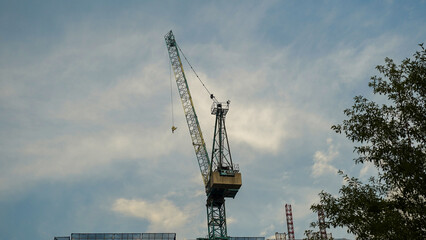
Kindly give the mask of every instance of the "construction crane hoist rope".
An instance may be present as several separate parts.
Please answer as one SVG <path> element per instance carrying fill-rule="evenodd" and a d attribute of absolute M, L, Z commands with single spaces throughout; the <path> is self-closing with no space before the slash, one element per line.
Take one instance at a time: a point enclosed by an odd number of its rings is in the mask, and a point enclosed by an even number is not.
<path fill-rule="evenodd" d="M 206 205 L 207 211 L 208 239 L 229 239 L 227 232 L 225 208 L 225 198 L 234 198 L 242 184 L 241 174 L 237 165 L 233 165 L 225 124 L 226 115 L 229 109 L 230 102 L 219 102 L 207 89 L 204 84 L 200 79 L 203 85 L 209 93 L 213 102 L 211 110 L 211 114 L 216 116 L 211 159 L 209 157 L 198 119 L 188 85 L 179 53 L 180 50 L 185 58 L 177 43 L 171 30 L 164 36 L 177 86 L 183 107 L 190 134 L 204 184 L 207 198 Z M 192 70 L 192 66 L 189 64 Z"/>

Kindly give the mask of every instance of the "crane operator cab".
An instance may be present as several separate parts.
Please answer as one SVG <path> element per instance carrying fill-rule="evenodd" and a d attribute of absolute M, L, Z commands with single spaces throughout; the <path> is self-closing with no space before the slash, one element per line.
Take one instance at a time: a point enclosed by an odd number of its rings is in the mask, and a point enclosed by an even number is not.
<path fill-rule="evenodd" d="M 221 175 L 219 171 L 213 171 L 211 176 L 210 183 L 210 187 L 212 194 L 219 194 L 217 193 L 223 194 L 224 197 L 231 198 L 235 198 L 236 195 L 242 184 L 241 172 L 234 172 L 234 176 L 226 175 Z"/>

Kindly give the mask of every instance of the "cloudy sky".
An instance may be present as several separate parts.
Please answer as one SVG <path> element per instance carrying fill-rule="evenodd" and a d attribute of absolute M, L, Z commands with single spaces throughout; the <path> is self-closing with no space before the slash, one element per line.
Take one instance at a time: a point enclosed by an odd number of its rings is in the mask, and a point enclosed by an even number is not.
<path fill-rule="evenodd" d="M 330 130 L 330 126 L 344 120 L 343 110 L 351 105 L 356 94 L 375 99 L 367 85 L 369 77 L 378 73 L 374 68 L 388 56 L 398 62 L 412 55 L 426 39 L 426 1 L 392 1 L 59 1 L 0 1 L 0 239 L 51 239 L 77 232 L 176 232 L 179 239 L 193 239 L 207 235 L 205 201 L 202 181 L 181 106 L 173 83 L 174 120 L 178 130 L 171 134 L 170 64 L 163 36 L 172 28 L 180 46 L 208 88 L 222 101 L 232 100 L 226 123 L 234 162 L 239 164 L 243 178 L 243 186 L 236 198 L 226 201 L 229 236 L 271 236 L 276 232 L 286 232 L 284 203 L 292 204 L 296 237 L 302 238 L 304 230 L 318 217 L 308 209 L 316 200 L 321 189 L 335 194 L 343 183 L 336 171 L 340 169 L 353 176 L 365 179 L 375 172 L 370 166 L 355 166 L 353 162 L 352 143 Z M 208 149 L 211 149 L 214 118 L 210 113 L 211 100 L 200 83 L 185 65 L 189 83 Z M 333 236 L 353 238 L 345 229 L 329 229 Z"/>

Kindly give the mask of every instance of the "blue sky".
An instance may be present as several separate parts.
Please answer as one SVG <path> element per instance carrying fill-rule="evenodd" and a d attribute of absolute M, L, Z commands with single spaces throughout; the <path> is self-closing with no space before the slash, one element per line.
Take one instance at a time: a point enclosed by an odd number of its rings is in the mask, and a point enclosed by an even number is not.
<path fill-rule="evenodd" d="M 163 36 L 172 28 L 179 44 L 209 89 L 221 100 L 232 100 L 227 119 L 227 126 L 234 163 L 239 163 L 243 178 L 243 186 L 236 198 L 226 201 L 229 236 L 271 236 L 276 232 L 286 231 L 284 203 L 292 204 L 296 236 L 301 239 L 304 231 L 317 216 L 308 209 L 322 189 L 335 194 L 343 183 L 336 171 L 340 169 L 353 176 L 365 179 L 376 172 L 368 165 L 354 166 L 352 149 L 354 144 L 330 130 L 330 126 L 344 120 L 343 110 L 351 106 L 354 95 L 361 95 L 381 101 L 366 87 L 370 76 L 377 74 L 375 67 L 389 57 L 398 62 L 414 53 L 426 38 L 426 1 L 62 1 L 0 1 L 0 239 L 47 239 L 76 232 L 176 232 L 179 239 L 193 239 L 206 235 L 205 199 L 202 182 L 181 107 L 173 84 L 176 133 L 171 134 L 170 65 Z M 211 149 L 214 118 L 210 113 L 211 100 L 188 67 L 184 65 L 207 146 Z M 335 237 L 355 238 L 343 229 L 329 229 Z"/>

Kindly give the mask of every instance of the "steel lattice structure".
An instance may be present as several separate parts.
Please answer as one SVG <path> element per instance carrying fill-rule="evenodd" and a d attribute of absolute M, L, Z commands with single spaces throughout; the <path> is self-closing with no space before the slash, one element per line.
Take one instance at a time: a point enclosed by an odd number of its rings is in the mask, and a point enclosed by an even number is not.
<path fill-rule="evenodd" d="M 205 186 L 209 181 L 209 177 L 210 163 L 205 143 L 195 109 L 193 103 L 189 88 L 187 82 L 175 39 L 175 38 L 171 30 L 165 37 L 167 47 L 171 63 L 176 81 L 179 93 L 183 107 L 191 138 L 203 179 Z"/>
<path fill-rule="evenodd" d="M 223 197 L 219 199 L 213 199 L 211 198 L 207 200 L 207 205 L 206 203 L 207 209 L 208 231 L 209 240 L 210 239 L 227 238 L 226 216 L 225 205 L 225 201 Z"/>
<path fill-rule="evenodd" d="M 324 213 L 322 209 L 319 209 L 318 212 L 318 220 L 320 232 L 320 235 L 321 239 L 327 239 L 326 226 L 325 221 L 325 217 Z"/>
<path fill-rule="evenodd" d="M 213 169 L 217 169 L 223 175 L 234 175 L 234 166 L 232 160 L 225 124 L 225 118 L 227 113 L 229 109 L 229 101 L 225 103 L 214 102 L 212 108 L 211 114 L 216 116 L 214 136 L 212 150 L 212 164 Z"/>
<path fill-rule="evenodd" d="M 208 234 L 208 239 L 229 239 L 227 232 L 225 206 L 225 197 L 230 197 L 234 198 L 241 186 L 241 175 L 238 169 L 233 166 L 225 124 L 225 117 L 229 109 L 229 101 L 225 103 L 219 103 L 211 93 L 211 97 L 214 101 L 211 114 L 216 116 L 215 128 L 212 151 L 212 158 L 210 161 L 208 155 L 198 119 L 195 110 L 184 71 L 179 53 L 179 47 L 171 30 L 169 33 L 165 35 L 165 39 L 170 59 L 184 111 L 196 156 L 204 182 L 207 199 L 206 204 L 207 212 Z"/>
<path fill-rule="evenodd" d="M 288 235 L 289 240 L 294 240 L 295 238 L 293 222 L 293 219 L 291 206 L 290 204 L 286 204 L 285 206 L 286 216 L 287 223 Z"/>

